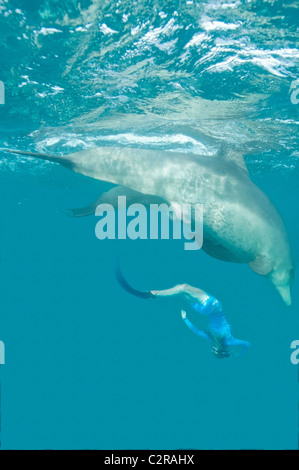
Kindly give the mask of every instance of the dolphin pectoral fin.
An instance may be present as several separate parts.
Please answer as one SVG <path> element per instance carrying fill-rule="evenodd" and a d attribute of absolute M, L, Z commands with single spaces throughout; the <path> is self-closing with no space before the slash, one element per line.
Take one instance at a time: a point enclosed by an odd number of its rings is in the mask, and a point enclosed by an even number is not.
<path fill-rule="evenodd" d="M 255 272 L 258 274 L 265 276 L 269 274 L 272 270 L 272 266 L 270 262 L 266 256 L 262 255 L 258 255 L 255 259 L 255 260 L 249 263 L 248 263 L 250 268 Z"/>
<path fill-rule="evenodd" d="M 288 286 L 282 286 L 276 285 L 274 284 L 278 292 L 283 300 L 287 306 L 290 306 L 292 302 L 291 300 L 291 296 L 290 287 Z"/>
<path fill-rule="evenodd" d="M 89 205 L 81 208 L 64 209 L 63 212 L 67 215 L 71 217 L 83 217 L 90 216 L 95 214 L 95 210 L 98 204 L 100 204 L 100 198 L 98 198 L 98 199 Z"/>
<path fill-rule="evenodd" d="M 232 262 L 242 263 L 242 261 L 225 247 L 212 237 L 210 236 L 204 235 L 202 249 L 209 255 L 217 259 L 225 261 Z"/>
<path fill-rule="evenodd" d="M 166 201 L 159 197 L 141 193 L 126 187 L 121 186 L 117 186 L 104 193 L 97 199 L 89 205 L 85 207 L 73 209 L 69 209 L 65 210 L 68 215 L 74 217 L 81 217 L 93 215 L 95 214 L 96 207 L 100 204 L 110 204 L 114 210 L 118 210 L 118 196 L 125 196 L 127 206 L 133 204 L 137 203 L 142 204 L 147 207 L 151 204 L 156 204 L 167 203 Z"/>
<path fill-rule="evenodd" d="M 163 203 L 169 205 L 169 203 L 161 197 L 149 194 L 144 194 L 124 186 L 118 186 L 107 192 L 110 193 L 111 199 L 114 202 L 110 202 L 117 210 L 118 204 L 118 196 L 126 196 L 126 202 L 127 206 L 133 204 L 141 204 L 148 208 L 152 204 L 161 204 Z"/>

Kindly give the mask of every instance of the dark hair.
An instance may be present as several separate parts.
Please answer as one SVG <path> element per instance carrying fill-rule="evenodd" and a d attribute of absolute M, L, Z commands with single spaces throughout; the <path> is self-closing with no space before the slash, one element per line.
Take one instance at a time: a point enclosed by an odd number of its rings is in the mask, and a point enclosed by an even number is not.
<path fill-rule="evenodd" d="M 217 335 L 213 334 L 210 330 L 206 330 L 206 332 L 210 339 L 212 343 L 212 354 L 219 359 L 226 358 L 230 357 L 230 352 L 225 342 L 225 335 Z"/>

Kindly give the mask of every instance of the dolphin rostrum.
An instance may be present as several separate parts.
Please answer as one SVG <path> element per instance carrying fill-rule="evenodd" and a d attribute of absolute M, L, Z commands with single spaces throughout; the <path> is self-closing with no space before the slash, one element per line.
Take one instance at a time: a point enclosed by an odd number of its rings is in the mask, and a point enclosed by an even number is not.
<path fill-rule="evenodd" d="M 124 196 L 128 190 L 130 200 L 138 195 L 138 202 L 142 202 L 143 194 L 147 201 L 153 195 L 156 203 L 159 198 L 173 205 L 190 204 L 202 204 L 204 211 L 204 235 L 203 248 L 205 252 L 217 259 L 248 264 L 253 271 L 270 279 L 287 305 L 291 304 L 290 286 L 293 279 L 294 271 L 288 238 L 284 224 L 277 210 L 264 193 L 250 180 L 243 157 L 237 152 L 223 152 L 212 156 L 208 156 L 134 148 L 114 147 L 97 147 L 63 156 L 46 155 L 7 149 L 1 149 L 9 152 L 18 153 L 56 162 L 75 172 L 100 180 L 123 186 L 121 190 Z M 121 194 L 114 187 L 107 195 L 110 203 L 114 193 Z M 73 213 L 78 216 L 88 214 L 88 208 Z"/>

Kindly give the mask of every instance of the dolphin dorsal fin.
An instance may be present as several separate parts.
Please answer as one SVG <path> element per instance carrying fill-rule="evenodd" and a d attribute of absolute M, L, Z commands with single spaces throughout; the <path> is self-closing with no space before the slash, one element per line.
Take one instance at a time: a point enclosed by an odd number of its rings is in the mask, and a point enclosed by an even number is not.
<path fill-rule="evenodd" d="M 242 154 L 241 152 L 228 147 L 228 144 L 226 144 L 222 143 L 218 153 L 218 156 L 234 163 L 242 170 L 248 175 L 248 170 Z"/>

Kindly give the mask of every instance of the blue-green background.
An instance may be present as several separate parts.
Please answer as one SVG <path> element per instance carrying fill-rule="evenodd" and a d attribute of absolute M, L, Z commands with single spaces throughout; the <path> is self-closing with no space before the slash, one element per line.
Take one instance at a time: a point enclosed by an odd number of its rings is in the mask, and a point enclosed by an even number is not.
<path fill-rule="evenodd" d="M 6 345 L 6 364 L 1 366 L 2 406 L 2 449 L 171 449 L 182 448 L 209 449 L 238 449 L 243 448 L 288 449 L 297 447 L 298 401 L 297 367 L 290 363 L 291 341 L 298 338 L 298 275 L 292 288 L 293 306 L 286 307 L 268 281 L 252 272 L 247 266 L 220 262 L 200 252 L 184 252 L 183 241 L 99 241 L 94 234 L 96 218 L 73 219 L 66 216 L 62 209 L 86 205 L 112 186 L 77 175 L 57 165 L 0 152 L 1 257 L 0 338 Z M 0 4 L 1 52 L 1 77 L 6 87 L 6 104 L 0 108 L 0 141 L 3 146 L 62 154 L 98 145 L 119 145 L 176 150 L 202 153 L 217 149 L 223 140 L 244 154 L 251 178 L 270 197 L 285 220 L 295 257 L 298 261 L 298 106 L 290 102 L 290 84 L 297 78 L 298 52 L 296 48 L 298 9 L 290 2 L 128 2 L 83 2 L 80 9 L 74 1 L 11 2 Z M 140 289 L 162 289 L 184 281 L 211 292 L 221 300 L 236 337 L 250 341 L 252 346 L 243 357 L 220 361 L 212 357 L 208 346 L 186 328 L 180 317 L 180 307 L 175 300 L 144 301 L 127 295 L 115 281 L 114 268 L 117 255 L 130 282 Z M 42 28 L 56 28 L 62 32 L 50 34 L 39 33 Z M 200 34 L 206 35 L 189 47 L 185 46 Z M 103 23 L 118 33 L 104 33 Z M 232 59 L 229 68 L 218 65 Z"/>

